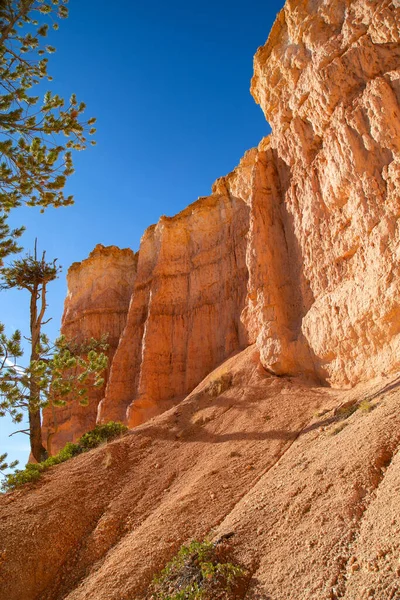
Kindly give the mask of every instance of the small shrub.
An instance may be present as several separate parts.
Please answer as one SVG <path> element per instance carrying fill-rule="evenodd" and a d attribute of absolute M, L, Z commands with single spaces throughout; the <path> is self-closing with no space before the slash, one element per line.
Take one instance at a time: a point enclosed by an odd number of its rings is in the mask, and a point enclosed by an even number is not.
<path fill-rule="evenodd" d="M 60 450 L 58 454 L 53 457 L 51 457 L 47 460 L 52 460 L 52 459 L 56 460 L 55 464 L 66 461 L 82 452 L 82 447 L 79 439 L 78 443 L 69 442 Z"/>
<path fill-rule="evenodd" d="M 347 405 L 347 404 L 337 410 L 337 415 L 343 420 L 348 418 L 358 409 L 358 405 L 357 404 L 353 404 Z"/>
<path fill-rule="evenodd" d="M 84 434 L 78 441 L 79 446 L 84 450 L 88 450 L 97 447 L 101 444 L 116 438 L 127 431 L 127 427 L 118 422 L 111 422 L 101 425 L 97 425 L 94 429 Z"/>
<path fill-rule="evenodd" d="M 33 482 L 39 479 L 43 470 L 44 470 L 41 464 L 34 464 L 28 463 L 24 470 L 16 470 L 15 473 L 7 474 L 2 484 L 3 491 L 8 491 L 16 488 L 27 483 Z"/>
<path fill-rule="evenodd" d="M 243 585 L 245 585 L 249 575 L 248 571 L 242 567 L 230 561 L 229 556 L 229 547 L 228 543 L 214 544 L 208 541 L 199 542 L 194 540 L 187 546 L 182 546 L 178 553 L 154 579 L 146 600 L 224 600 L 243 597 Z"/>
<path fill-rule="evenodd" d="M 211 381 L 207 387 L 207 391 L 211 397 L 217 397 L 232 386 L 232 380 L 233 378 L 231 373 L 225 373 Z"/>
<path fill-rule="evenodd" d="M 359 408 L 362 412 L 366 413 L 370 412 L 373 408 L 372 404 L 371 403 L 368 399 L 363 399 L 359 404 Z"/>
<path fill-rule="evenodd" d="M 40 477 L 42 473 L 51 467 L 66 461 L 103 443 L 119 437 L 129 429 L 126 426 L 117 422 L 110 422 L 106 424 L 97 426 L 92 430 L 86 433 L 75 443 L 68 442 L 59 453 L 46 459 L 46 460 L 40 463 L 28 463 L 24 470 L 17 470 L 13 473 L 6 475 L 1 487 L 4 492 L 13 490 L 26 483 L 37 481 Z"/>
<path fill-rule="evenodd" d="M 324 410 L 319 410 L 314 412 L 313 415 L 314 418 L 319 418 L 323 416 L 329 412 L 329 409 L 322 409 Z"/>
<path fill-rule="evenodd" d="M 336 435 L 342 431 L 348 424 L 344 422 L 343 422 L 340 424 L 335 428 L 331 431 L 331 436 Z"/>

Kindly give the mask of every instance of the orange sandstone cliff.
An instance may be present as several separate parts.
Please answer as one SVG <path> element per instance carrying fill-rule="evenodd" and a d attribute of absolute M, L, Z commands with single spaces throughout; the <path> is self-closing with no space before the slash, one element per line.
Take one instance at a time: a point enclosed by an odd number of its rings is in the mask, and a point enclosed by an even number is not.
<path fill-rule="evenodd" d="M 278 364 L 280 373 L 287 372 L 286 357 L 295 354 L 298 342 L 306 346 L 317 373 L 329 383 L 336 386 L 351 385 L 379 374 L 398 370 L 400 365 L 398 252 L 399 244 L 400 188 L 400 32 L 400 8 L 398 2 L 365 0 L 325 2 L 289 0 L 277 20 L 266 45 L 259 49 L 255 57 L 252 93 L 273 128 L 271 142 L 281 182 L 280 213 L 291 256 L 290 261 L 297 275 L 290 283 L 297 295 L 292 322 L 285 333 L 271 336 L 275 326 L 265 321 L 260 325 L 259 344 L 264 366 Z M 297 362 L 300 370 L 304 369 L 304 356 Z"/>
<path fill-rule="evenodd" d="M 105 247 L 98 244 L 88 258 L 80 263 L 73 263 L 68 272 L 68 293 L 65 303 L 61 331 L 65 336 L 78 344 L 85 342 L 92 337 L 100 339 L 102 335 L 107 334 L 109 366 L 111 363 L 126 322 L 128 309 L 136 274 L 137 256 L 129 249 L 121 250 L 115 246 Z M 64 446 L 67 441 L 74 441 L 84 433 L 95 426 L 97 418 L 98 404 L 104 394 L 104 390 L 92 389 L 89 393 L 89 405 L 84 407 L 77 401 L 67 403 L 65 407 L 44 410 L 43 423 L 43 439 L 49 450 L 53 452 Z M 107 382 L 109 373 L 104 375 Z"/>
<path fill-rule="evenodd" d="M 245 305 L 247 280 L 246 253 L 246 239 L 249 223 L 248 208 L 242 197 L 236 197 L 224 191 L 198 200 L 174 218 L 162 217 L 156 226 L 148 229 L 142 238 L 139 255 L 137 276 L 125 329 L 113 361 L 105 398 L 100 407 L 99 416 L 101 420 L 126 420 L 130 426 L 136 425 L 162 410 L 168 400 L 182 398 L 196 386 L 214 367 L 235 351 L 246 346 L 248 342 L 246 332 L 239 318 Z M 247 169 L 246 157 L 238 171 Z"/>
<path fill-rule="evenodd" d="M 109 274 L 111 295 L 104 292 L 102 276 L 86 280 L 86 271 L 93 268 L 89 260 L 81 264 L 79 285 L 73 283 L 73 269 L 62 330 L 68 332 L 72 305 L 75 320 L 95 309 L 113 311 L 114 297 L 121 317 L 117 328 L 106 319 L 101 322 L 106 331 L 109 326 L 115 352 L 106 391 L 97 415 L 99 421 L 118 419 L 135 426 L 188 394 L 209 371 L 234 352 L 256 341 L 264 368 L 278 375 L 304 374 L 332 386 L 347 386 L 400 369 L 399 238 L 400 194 L 400 87 L 399 8 L 397 2 L 364 0 L 326 2 L 289 0 L 281 11 L 265 46 L 256 52 L 251 90 L 274 132 L 246 154 L 236 170 L 214 183 L 212 195 L 198 200 L 173 218 L 163 217 L 145 232 L 139 248 L 137 270 L 125 330 L 123 326 L 131 286 L 120 282 L 129 276 L 133 282 L 135 267 L 116 262 Z M 82 432 L 66 409 L 61 419 L 70 437 Z M 85 334 L 97 335 L 100 321 L 86 318 Z M 58 448 L 67 437 L 57 432 L 53 440 Z"/>
<path fill-rule="evenodd" d="M 255 56 L 252 92 L 272 126 L 273 134 L 245 154 L 236 170 L 215 182 L 211 196 L 198 200 L 174 218 L 163 217 L 145 232 L 137 257 L 130 251 L 98 246 L 88 259 L 70 268 L 62 332 L 80 338 L 110 334 L 110 370 L 105 391 L 91 398 L 89 410 L 72 405 L 45 415 L 45 432 L 56 449 L 97 422 L 116 418 L 136 427 L 121 439 L 48 470 L 39 481 L 0 498 L 0 600 L 147 600 L 150 580 L 187 540 L 231 534 L 237 559 L 249 569 L 251 577 L 243 600 L 396 600 L 400 598 L 400 390 L 399 238 L 400 192 L 400 2 L 396 0 L 287 0 L 264 47 Z"/>

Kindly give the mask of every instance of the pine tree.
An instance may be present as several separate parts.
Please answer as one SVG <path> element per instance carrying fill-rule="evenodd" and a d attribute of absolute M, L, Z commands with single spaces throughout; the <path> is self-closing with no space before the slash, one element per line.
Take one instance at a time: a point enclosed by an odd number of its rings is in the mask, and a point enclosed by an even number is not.
<path fill-rule="evenodd" d="M 46 323 L 45 316 L 47 306 L 46 299 L 47 287 L 50 282 L 57 278 L 60 268 L 55 260 L 47 263 L 44 252 L 39 260 L 35 246 L 34 254 L 16 260 L 8 267 L 3 267 L 0 271 L 2 278 L 1 289 L 26 289 L 30 295 L 30 355 L 28 368 L 17 363 L 23 354 L 21 340 L 21 334 L 18 330 L 9 338 L 5 335 L 4 326 L 0 325 L 0 416 L 10 415 L 14 422 L 22 422 L 24 410 L 29 414 L 29 429 L 18 431 L 29 435 L 32 455 L 39 463 L 47 458 L 47 452 L 42 443 L 41 426 L 41 410 L 50 404 L 57 406 L 65 404 L 64 397 L 75 393 L 83 405 L 87 403 L 88 387 L 98 387 L 105 383 L 101 375 L 107 366 L 107 358 L 102 350 L 106 350 L 106 340 L 91 340 L 85 345 L 78 345 L 61 337 L 52 345 L 42 330 Z"/>
<path fill-rule="evenodd" d="M 24 228 L 9 230 L 6 220 L 10 210 L 22 204 L 44 208 L 51 205 L 55 207 L 66 206 L 73 203 L 73 196 L 65 196 L 63 189 L 68 176 L 73 173 L 72 150 L 84 150 L 87 146 L 87 136 L 94 133 L 94 118 L 84 121 L 80 119 L 86 105 L 78 100 L 73 93 L 68 103 L 58 95 L 46 92 L 41 102 L 39 96 L 32 94 L 33 87 L 46 80 L 52 81 L 47 71 L 48 59 L 46 55 L 54 52 L 56 48 L 44 42 L 50 27 L 58 30 L 58 20 L 68 17 L 67 0 L 0 0 L 0 260 L 17 249 L 17 240 Z"/>

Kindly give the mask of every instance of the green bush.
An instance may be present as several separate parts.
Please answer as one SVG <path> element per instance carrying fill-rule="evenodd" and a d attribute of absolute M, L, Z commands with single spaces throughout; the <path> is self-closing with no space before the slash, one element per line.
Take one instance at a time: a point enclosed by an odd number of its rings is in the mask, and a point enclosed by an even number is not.
<path fill-rule="evenodd" d="M 28 463 L 24 470 L 16 470 L 15 473 L 10 474 L 6 475 L 5 479 L 2 484 L 2 491 L 8 491 L 14 489 L 26 483 L 33 482 L 40 478 L 41 473 L 44 469 L 42 463 L 36 464 Z"/>
<path fill-rule="evenodd" d="M 109 423 L 97 426 L 92 430 L 86 433 L 75 443 L 68 442 L 59 453 L 46 459 L 46 460 L 40 463 L 28 463 L 24 470 L 17 470 L 13 473 L 6 475 L 1 487 L 4 492 L 11 491 L 26 483 L 33 482 L 39 479 L 42 473 L 51 467 L 66 461 L 80 454 L 118 437 L 124 434 L 129 429 L 124 425 L 117 422 L 109 422 Z"/>
<path fill-rule="evenodd" d="M 178 553 L 154 579 L 149 589 L 147 600 L 206 600 L 240 598 L 249 575 L 248 571 L 242 567 L 230 561 L 229 556 L 230 547 L 228 543 L 216 544 L 206 541 L 200 542 L 194 541 L 187 546 L 182 546 Z"/>
<path fill-rule="evenodd" d="M 103 425 L 98 425 L 92 430 L 86 433 L 79 439 L 78 443 L 83 450 L 88 450 L 96 447 L 103 443 L 113 439 L 119 436 L 127 431 L 127 427 L 118 422 L 110 422 Z"/>
<path fill-rule="evenodd" d="M 373 408 L 373 406 L 370 401 L 371 400 L 365 399 L 359 403 L 359 408 L 362 412 L 366 413 L 370 412 Z"/>

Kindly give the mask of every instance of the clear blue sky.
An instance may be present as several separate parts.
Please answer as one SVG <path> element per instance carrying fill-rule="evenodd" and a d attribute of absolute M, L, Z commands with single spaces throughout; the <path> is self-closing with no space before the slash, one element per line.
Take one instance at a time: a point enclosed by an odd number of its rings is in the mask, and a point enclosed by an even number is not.
<path fill-rule="evenodd" d="M 97 116 L 97 146 L 75 155 L 76 173 L 69 179 L 68 192 L 74 194 L 76 205 L 62 209 L 48 209 L 43 216 L 36 209 L 21 209 L 14 212 L 12 220 L 16 225 L 25 224 L 28 228 L 23 240 L 26 249 L 32 247 L 34 238 L 38 237 L 39 249 L 46 249 L 48 258 L 58 257 L 63 269 L 60 279 L 49 287 L 49 315 L 54 318 L 47 328 L 48 335 L 57 336 L 66 292 L 66 272 L 71 263 L 85 258 L 97 243 L 137 249 L 144 229 L 164 214 L 172 216 L 200 196 L 208 195 L 214 180 L 232 170 L 246 150 L 256 145 L 270 130 L 260 109 L 249 94 L 253 55 L 259 46 L 264 44 L 277 13 L 283 7 L 283 0 L 255 1 L 247 4 L 241 0 L 164 1 L 116 0 L 69 0 L 70 16 L 50 38 L 58 51 L 49 58 L 49 73 L 55 78 L 48 88 L 68 99 L 72 91 L 87 104 L 87 116 Z M 6 323 L 8 332 L 17 327 L 27 333 L 28 298 L 26 292 L 0 292 L 0 321 Z M 11 458 L 27 459 L 28 438 L 22 434 L 7 438 L 14 426 L 3 418 L 0 422 L 0 453 L 6 450 Z"/>

